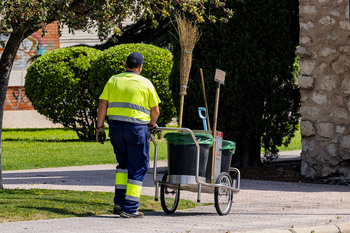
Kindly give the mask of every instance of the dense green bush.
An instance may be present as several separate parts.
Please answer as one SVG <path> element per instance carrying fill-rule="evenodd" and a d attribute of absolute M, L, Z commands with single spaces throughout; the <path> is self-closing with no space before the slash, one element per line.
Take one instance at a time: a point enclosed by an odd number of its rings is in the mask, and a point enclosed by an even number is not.
<path fill-rule="evenodd" d="M 164 126 L 171 121 L 171 119 L 175 114 L 175 108 L 171 97 L 171 93 L 169 90 L 169 83 L 168 78 L 172 68 L 172 54 L 166 50 L 153 45 L 141 44 L 124 44 L 115 46 L 103 51 L 102 55 L 94 61 L 90 76 L 90 81 L 93 92 L 93 98 L 97 107 L 99 97 L 105 85 L 111 76 L 123 72 L 125 69 L 125 63 L 128 55 L 132 52 L 138 52 L 144 55 L 144 63 L 141 75 L 151 80 L 162 102 L 160 104 L 160 115 L 157 122 L 159 126 Z"/>
<path fill-rule="evenodd" d="M 75 129 L 80 139 L 93 139 L 95 134 L 96 116 L 96 111 L 92 95 L 94 90 L 90 88 L 88 77 L 91 64 L 101 53 L 100 51 L 92 48 L 82 47 L 70 47 L 51 51 L 37 59 L 33 63 L 29 68 L 25 80 L 26 94 L 32 103 L 33 107 L 40 113 L 47 117 L 55 123 L 60 123 L 66 127 Z"/>
<path fill-rule="evenodd" d="M 221 87 L 217 129 L 224 132 L 224 139 L 235 141 L 237 146 L 234 160 L 235 166 L 254 165 L 260 163 L 260 147 L 264 147 L 267 153 L 276 154 L 278 145 L 288 144 L 298 125 L 300 98 L 294 70 L 295 52 L 299 39 L 298 0 L 251 0 L 239 1 L 227 0 L 228 7 L 234 9 L 235 14 L 227 24 L 221 23 L 212 24 L 206 23 L 200 26 L 202 35 L 193 52 L 193 61 L 184 108 L 183 126 L 198 129 L 203 127 L 202 122 L 198 116 L 197 108 L 204 105 L 202 93 L 199 69 L 203 67 L 211 122 L 213 118 L 216 86 L 214 79 L 215 69 L 220 69 L 226 72 L 225 84 Z M 175 103 L 178 107 L 178 92 L 174 90 L 179 90 L 179 64 L 180 49 L 177 40 L 174 44 L 174 66 L 171 76 L 171 87 L 173 91 Z"/>

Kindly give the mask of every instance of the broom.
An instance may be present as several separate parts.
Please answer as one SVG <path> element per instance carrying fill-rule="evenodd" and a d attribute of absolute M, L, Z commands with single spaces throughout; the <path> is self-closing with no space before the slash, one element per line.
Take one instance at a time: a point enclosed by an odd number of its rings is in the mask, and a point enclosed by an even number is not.
<path fill-rule="evenodd" d="M 184 96 L 188 93 L 186 92 L 192 60 L 192 52 L 194 48 L 195 44 L 199 40 L 200 34 L 197 25 L 196 25 L 188 20 L 182 15 L 176 14 L 175 16 L 175 20 L 177 24 L 176 31 L 179 37 L 179 42 L 181 47 L 180 66 L 180 102 L 179 125 L 180 129 L 182 125 L 183 110 L 184 102 Z"/>

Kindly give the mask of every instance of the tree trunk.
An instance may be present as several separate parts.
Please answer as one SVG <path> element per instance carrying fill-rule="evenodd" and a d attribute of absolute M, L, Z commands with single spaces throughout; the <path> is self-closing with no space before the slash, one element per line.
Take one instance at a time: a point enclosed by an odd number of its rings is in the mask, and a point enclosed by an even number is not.
<path fill-rule="evenodd" d="M 4 108 L 6 97 L 9 79 L 12 68 L 15 58 L 17 52 L 21 43 L 25 38 L 33 33 L 30 31 L 30 27 L 26 30 L 12 32 L 3 52 L 0 59 L 0 189 L 3 189 L 2 170 L 2 165 L 1 160 L 2 154 L 1 149 L 2 131 Z"/>
<path fill-rule="evenodd" d="M 243 137 L 241 140 L 237 140 L 236 144 L 237 146 L 236 151 L 231 163 L 233 167 L 238 167 L 254 166 L 261 165 L 260 150 L 260 137 L 248 138 Z"/>

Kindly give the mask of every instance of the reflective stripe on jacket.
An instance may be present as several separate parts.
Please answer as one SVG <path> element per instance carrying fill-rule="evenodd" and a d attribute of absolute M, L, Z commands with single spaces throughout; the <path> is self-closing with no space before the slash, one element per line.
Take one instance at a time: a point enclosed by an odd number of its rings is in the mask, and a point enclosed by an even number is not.
<path fill-rule="evenodd" d="M 107 115 L 110 120 L 115 120 L 143 124 L 147 124 L 150 120 L 150 112 L 151 108 L 156 106 L 161 102 L 152 83 L 147 78 L 132 72 L 124 72 L 122 73 L 111 77 L 107 83 L 100 97 L 100 99 L 108 100 L 108 104 Z"/>

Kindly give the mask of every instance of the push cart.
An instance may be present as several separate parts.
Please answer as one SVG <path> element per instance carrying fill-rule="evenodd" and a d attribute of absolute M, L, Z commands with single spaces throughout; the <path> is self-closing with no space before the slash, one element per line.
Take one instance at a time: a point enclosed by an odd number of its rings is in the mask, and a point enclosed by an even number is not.
<path fill-rule="evenodd" d="M 187 128 L 178 128 L 158 127 L 152 132 L 171 131 L 177 131 L 185 134 L 193 140 L 193 147 L 196 149 L 187 151 L 185 157 L 191 157 L 195 159 L 185 161 L 176 161 L 178 156 L 176 153 L 181 153 L 183 159 L 183 151 L 174 149 L 174 147 L 169 149 L 169 140 L 168 143 L 168 168 L 163 176 L 162 180 L 157 180 L 157 167 L 158 147 L 154 135 L 150 134 L 151 139 L 154 145 L 154 162 L 153 177 L 155 184 L 155 200 L 158 201 L 159 186 L 160 188 L 160 196 L 162 209 L 167 214 L 172 214 L 176 211 L 180 198 L 180 190 L 184 190 L 193 192 L 197 192 L 197 202 L 200 203 L 201 199 L 201 193 L 214 193 L 215 208 L 219 215 L 227 215 L 231 210 L 233 194 L 239 192 L 240 188 L 240 173 L 237 168 L 229 167 L 229 171 L 221 171 L 221 167 L 222 135 L 219 131 L 214 140 L 216 140 L 215 157 L 209 156 L 209 150 L 200 145 L 202 138 L 198 137 L 193 131 Z M 178 171 L 183 169 L 178 166 L 192 166 L 192 171 Z M 214 164 L 212 173 L 208 171 L 212 165 L 211 160 Z M 170 158 L 170 154 L 175 154 L 176 159 Z M 174 169 L 172 164 L 177 164 L 178 168 Z M 233 177 L 229 176 L 233 173 Z M 214 158 L 213 161 L 210 157 Z"/>

